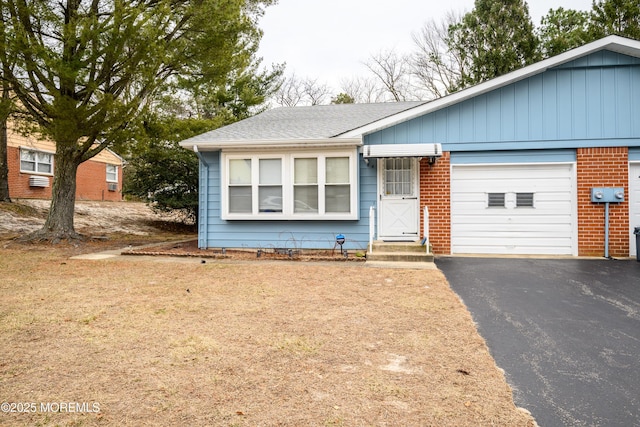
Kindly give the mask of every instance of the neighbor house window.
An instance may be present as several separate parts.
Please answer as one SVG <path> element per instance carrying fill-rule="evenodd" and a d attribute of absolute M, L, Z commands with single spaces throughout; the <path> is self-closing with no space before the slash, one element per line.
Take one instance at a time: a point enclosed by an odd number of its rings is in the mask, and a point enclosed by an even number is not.
<path fill-rule="evenodd" d="M 285 155 L 275 156 L 269 154 L 255 155 L 223 154 L 224 179 L 222 188 L 223 198 L 223 219 L 357 219 L 356 198 L 356 151 L 352 152 L 340 152 L 320 154 L 308 152 L 290 153 Z"/>
<path fill-rule="evenodd" d="M 53 153 L 45 152 L 20 148 L 20 171 L 27 173 L 40 173 L 49 175 L 53 174 Z"/>
<path fill-rule="evenodd" d="M 505 193 L 488 193 L 488 207 L 505 207 Z"/>
<path fill-rule="evenodd" d="M 117 183 L 118 181 L 118 166 L 116 165 L 107 164 L 106 167 L 106 181 L 109 182 L 113 182 Z"/>

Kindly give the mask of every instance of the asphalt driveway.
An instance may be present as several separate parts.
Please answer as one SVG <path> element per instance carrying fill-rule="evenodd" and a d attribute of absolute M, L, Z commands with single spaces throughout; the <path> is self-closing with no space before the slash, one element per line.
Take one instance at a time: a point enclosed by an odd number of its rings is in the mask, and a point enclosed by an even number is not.
<path fill-rule="evenodd" d="M 507 380 L 514 390 L 515 403 L 531 412 L 540 426 L 640 426 L 640 261 L 570 259 L 566 260 L 462 258 L 438 258 L 435 263 L 445 274 L 454 291 L 462 298 L 472 314 L 498 365 L 505 370 Z"/>

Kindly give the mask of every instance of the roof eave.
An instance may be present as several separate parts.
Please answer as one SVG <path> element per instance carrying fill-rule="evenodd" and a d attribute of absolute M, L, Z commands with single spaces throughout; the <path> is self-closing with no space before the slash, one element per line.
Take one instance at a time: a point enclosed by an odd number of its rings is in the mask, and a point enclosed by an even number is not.
<path fill-rule="evenodd" d="M 339 138 L 296 139 L 270 140 L 250 140 L 208 141 L 186 140 L 179 143 L 183 148 L 192 149 L 196 148 L 197 151 L 246 150 L 251 149 L 281 149 L 338 148 L 357 147 L 362 145 L 362 137 L 355 137 L 345 138 L 341 137 Z"/>

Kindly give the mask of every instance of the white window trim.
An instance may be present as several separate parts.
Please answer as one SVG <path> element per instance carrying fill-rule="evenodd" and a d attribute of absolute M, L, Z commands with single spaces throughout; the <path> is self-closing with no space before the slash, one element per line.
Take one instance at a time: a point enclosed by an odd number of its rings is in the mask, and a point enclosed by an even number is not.
<path fill-rule="evenodd" d="M 19 155 L 20 173 L 23 173 L 32 175 L 36 175 L 53 176 L 54 174 L 55 153 L 50 151 L 37 149 L 28 147 L 22 147 L 22 145 L 19 149 Z M 35 162 L 35 171 L 23 170 L 22 167 L 22 151 L 27 151 L 35 153 L 42 153 L 51 155 L 51 173 L 44 172 L 40 172 L 36 169 L 38 169 L 38 165 L 37 156 Z"/>
<path fill-rule="evenodd" d="M 107 163 L 105 169 L 106 167 L 106 182 L 114 183 L 118 183 L 118 176 L 119 174 L 118 165 L 109 164 Z M 115 180 L 113 180 L 109 179 L 109 175 L 110 175 L 108 170 L 109 166 L 115 167 Z"/>
<path fill-rule="evenodd" d="M 228 153 L 222 152 L 221 157 L 221 219 L 227 220 L 359 220 L 358 179 L 358 154 L 356 149 L 349 150 L 338 150 L 314 151 L 306 150 L 294 151 L 283 154 L 266 151 L 260 152 L 239 152 L 235 151 Z M 349 157 L 350 211 L 343 213 L 325 213 L 325 192 L 326 180 L 325 161 L 327 157 Z M 296 158 L 319 158 L 318 183 L 318 213 L 294 213 L 294 162 Z M 258 170 L 257 166 L 260 159 L 274 159 L 277 158 L 282 159 L 282 172 L 283 212 L 258 212 Z M 233 159 L 251 159 L 252 169 L 252 207 L 253 213 L 230 213 L 228 200 L 229 194 L 229 162 Z"/>

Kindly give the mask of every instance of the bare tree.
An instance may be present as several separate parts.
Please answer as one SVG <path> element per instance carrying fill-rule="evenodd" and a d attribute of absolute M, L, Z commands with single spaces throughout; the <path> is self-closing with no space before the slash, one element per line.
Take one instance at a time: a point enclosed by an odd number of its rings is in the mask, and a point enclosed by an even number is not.
<path fill-rule="evenodd" d="M 349 79 L 342 79 L 340 83 L 341 92 L 347 94 L 353 99 L 355 103 L 367 103 L 384 102 L 385 90 L 378 82 L 376 78 L 369 78 L 361 76 L 357 76 Z"/>
<path fill-rule="evenodd" d="M 275 101 L 279 106 L 292 107 L 296 106 L 302 102 L 304 98 L 303 84 L 301 80 L 300 81 L 294 73 L 289 77 L 284 78 L 280 87 L 275 94 Z"/>
<path fill-rule="evenodd" d="M 320 105 L 327 102 L 327 98 L 331 96 L 331 91 L 327 85 L 318 81 L 318 78 L 313 78 L 307 77 L 302 81 L 303 91 L 310 105 Z"/>
<path fill-rule="evenodd" d="M 434 99 L 445 96 L 459 89 L 461 81 L 461 77 L 464 72 L 464 62 L 456 50 L 451 50 L 450 28 L 462 21 L 462 14 L 449 10 L 441 21 L 429 20 L 418 33 L 413 33 L 412 37 L 417 49 L 410 57 L 411 73 L 415 76 L 416 84 L 426 92 L 428 98 Z"/>
<path fill-rule="evenodd" d="M 393 101 L 405 101 L 414 98 L 410 93 L 410 70 L 408 57 L 404 55 L 400 55 L 393 50 L 382 50 L 372 55 L 365 65 L 382 84 L 387 94 L 391 97 Z"/>
<path fill-rule="evenodd" d="M 291 107 L 302 105 L 318 105 L 327 103 L 331 93 L 330 88 L 325 84 L 319 81 L 319 79 L 310 77 L 300 78 L 293 73 L 291 76 L 284 78 L 280 87 L 275 93 L 274 102 L 280 106 Z"/>

